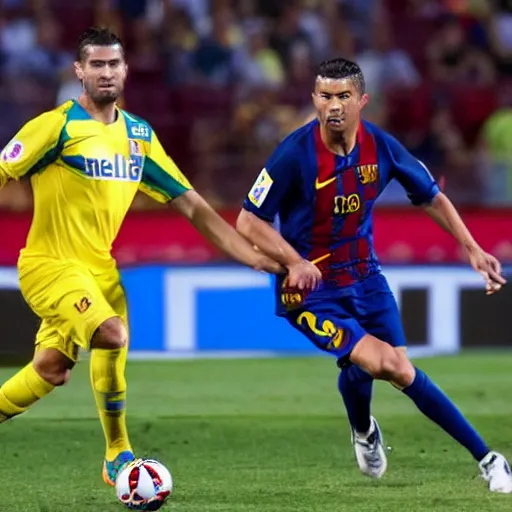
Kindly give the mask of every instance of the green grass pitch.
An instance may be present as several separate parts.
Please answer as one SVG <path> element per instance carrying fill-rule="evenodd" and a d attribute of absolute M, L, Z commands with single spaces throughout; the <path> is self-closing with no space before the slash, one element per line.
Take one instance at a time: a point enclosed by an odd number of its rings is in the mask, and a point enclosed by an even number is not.
<path fill-rule="evenodd" d="M 391 446 L 388 471 L 382 481 L 372 481 L 359 473 L 353 456 L 346 417 L 336 386 L 337 371 L 333 360 L 321 357 L 256 360 L 214 360 L 129 362 L 127 373 L 129 385 L 129 428 L 138 455 L 156 457 L 169 467 L 175 480 L 175 491 L 165 510 L 181 512 L 280 512 L 399 511 L 472 512 L 512 510 L 512 495 L 491 495 L 478 475 L 477 465 L 463 449 L 420 415 L 405 396 L 383 383 L 377 383 L 373 410 L 382 427 L 386 443 Z M 101 480 L 103 438 L 89 386 L 87 361 L 78 365 L 68 386 L 53 393 L 24 416 L 0 426 L 0 450 L 1 512 L 44 512 L 123 511 L 114 494 Z M 416 362 L 448 392 L 494 448 L 512 458 L 512 353 L 470 353 L 459 356 L 427 359 Z M 0 369 L 0 382 L 6 380 L 14 369 Z"/>

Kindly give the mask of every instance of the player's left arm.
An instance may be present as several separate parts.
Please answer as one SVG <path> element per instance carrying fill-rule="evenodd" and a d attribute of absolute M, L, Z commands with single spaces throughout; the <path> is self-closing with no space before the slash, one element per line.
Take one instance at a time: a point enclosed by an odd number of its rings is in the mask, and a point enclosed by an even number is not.
<path fill-rule="evenodd" d="M 207 239 L 228 255 L 240 262 L 256 269 L 276 274 L 285 272 L 284 268 L 278 263 L 262 253 L 257 251 L 205 201 L 203 197 L 193 190 L 192 186 L 173 161 L 166 153 L 155 134 L 153 132 L 149 154 L 145 158 L 140 186 L 140 190 L 161 203 L 170 203 L 172 208 L 184 215 Z"/>
<path fill-rule="evenodd" d="M 439 192 L 433 199 L 430 204 L 424 205 L 424 209 L 435 222 L 442 228 L 454 237 L 465 251 L 470 262 L 473 268 L 482 275 L 486 283 L 486 288 L 488 296 L 500 290 L 502 286 L 506 283 L 506 279 L 501 275 L 502 269 L 501 264 L 498 259 L 483 250 L 476 241 L 465 224 L 457 210 L 451 201 L 443 192 Z"/>
<path fill-rule="evenodd" d="M 427 213 L 440 227 L 453 236 L 464 250 L 473 268 L 482 275 L 486 283 L 487 295 L 500 290 L 502 285 L 507 282 L 501 274 L 501 264 L 494 256 L 485 252 L 476 241 L 465 224 L 457 210 L 451 201 L 441 190 L 426 166 L 412 155 L 395 139 L 387 135 L 386 140 L 393 162 L 393 174 L 405 189 L 412 203 L 423 208 Z"/>

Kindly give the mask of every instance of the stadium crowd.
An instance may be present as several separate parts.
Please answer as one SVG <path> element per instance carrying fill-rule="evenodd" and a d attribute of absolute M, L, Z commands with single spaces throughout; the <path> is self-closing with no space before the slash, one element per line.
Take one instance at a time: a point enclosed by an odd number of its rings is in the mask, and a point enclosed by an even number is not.
<path fill-rule="evenodd" d="M 244 194 L 279 139 L 311 117 L 310 94 L 315 67 L 322 59 L 340 55 L 357 61 L 364 71 L 371 99 L 365 117 L 388 129 L 437 175 L 446 177 L 446 189 L 458 204 L 487 205 L 512 204 L 512 78 L 512 0 L 71 0 L 2 0 L 0 14 L 0 145 L 5 145 L 21 125 L 30 118 L 80 94 L 81 88 L 74 75 L 72 49 L 81 30 L 92 24 L 107 26 L 117 31 L 127 44 L 130 77 L 123 101 L 124 108 L 150 121 L 171 156 L 215 207 L 238 207 Z M 17 211 L 32 208 L 30 183 L 10 183 L 0 194 L 0 208 Z M 394 204 L 408 200 L 397 187 L 390 187 L 382 201 Z M 156 204 L 141 194 L 133 208 L 157 208 Z"/>

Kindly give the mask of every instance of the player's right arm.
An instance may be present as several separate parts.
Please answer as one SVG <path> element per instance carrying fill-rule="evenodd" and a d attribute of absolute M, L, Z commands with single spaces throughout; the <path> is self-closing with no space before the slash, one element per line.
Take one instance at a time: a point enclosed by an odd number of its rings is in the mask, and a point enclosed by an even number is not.
<path fill-rule="evenodd" d="M 18 180 L 43 168 L 57 158 L 59 149 L 59 142 L 62 129 L 65 123 L 65 115 L 59 111 L 50 111 L 42 114 L 26 123 L 0 153 L 0 188 L 6 184 L 10 179 Z"/>
<path fill-rule="evenodd" d="M 294 149 L 285 141 L 276 150 L 260 173 L 244 202 L 243 207 L 237 220 L 237 230 L 261 251 L 280 263 L 288 269 L 288 287 L 301 289 L 315 289 L 321 281 L 321 272 L 316 266 L 301 256 L 281 235 L 271 224 L 280 209 L 281 205 L 287 194 L 300 177 L 300 170 Z"/>
<path fill-rule="evenodd" d="M 285 269 L 274 260 L 256 250 L 206 202 L 204 198 L 191 188 L 173 200 L 171 204 L 173 208 L 188 218 L 195 228 L 217 247 L 236 260 L 255 269 L 277 274 L 284 273 Z"/>

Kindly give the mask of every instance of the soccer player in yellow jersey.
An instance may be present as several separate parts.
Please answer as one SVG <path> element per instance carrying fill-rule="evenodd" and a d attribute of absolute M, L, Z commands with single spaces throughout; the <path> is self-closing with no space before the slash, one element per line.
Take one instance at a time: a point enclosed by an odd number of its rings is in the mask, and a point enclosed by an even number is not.
<path fill-rule="evenodd" d="M 125 374 L 128 340 L 127 305 L 118 270 L 111 254 L 111 246 L 136 193 L 140 190 L 162 203 L 172 202 L 173 207 L 189 219 L 201 233 L 232 257 L 249 266 L 274 273 L 284 270 L 280 265 L 257 251 L 231 227 L 197 194 L 166 153 L 148 123 L 118 108 L 115 103 L 123 89 L 127 70 L 121 41 L 107 29 L 89 29 L 80 37 L 76 73 L 83 86 L 83 93 L 77 101 L 71 101 L 28 122 L 0 154 L 0 187 L 9 180 L 30 177 L 34 195 L 34 216 L 26 244 L 20 255 L 18 266 L 21 291 L 29 306 L 43 320 L 36 338 L 34 360 L 0 387 L 0 423 L 22 413 L 56 387 L 65 384 L 76 361 L 79 347 L 91 350 L 90 372 L 92 385 L 106 440 L 106 453 L 103 471 L 104 481 L 112 486 L 120 468 L 134 458 L 125 423 L 126 380 Z M 307 281 L 307 271 L 298 268 L 289 270 L 290 275 Z"/>

